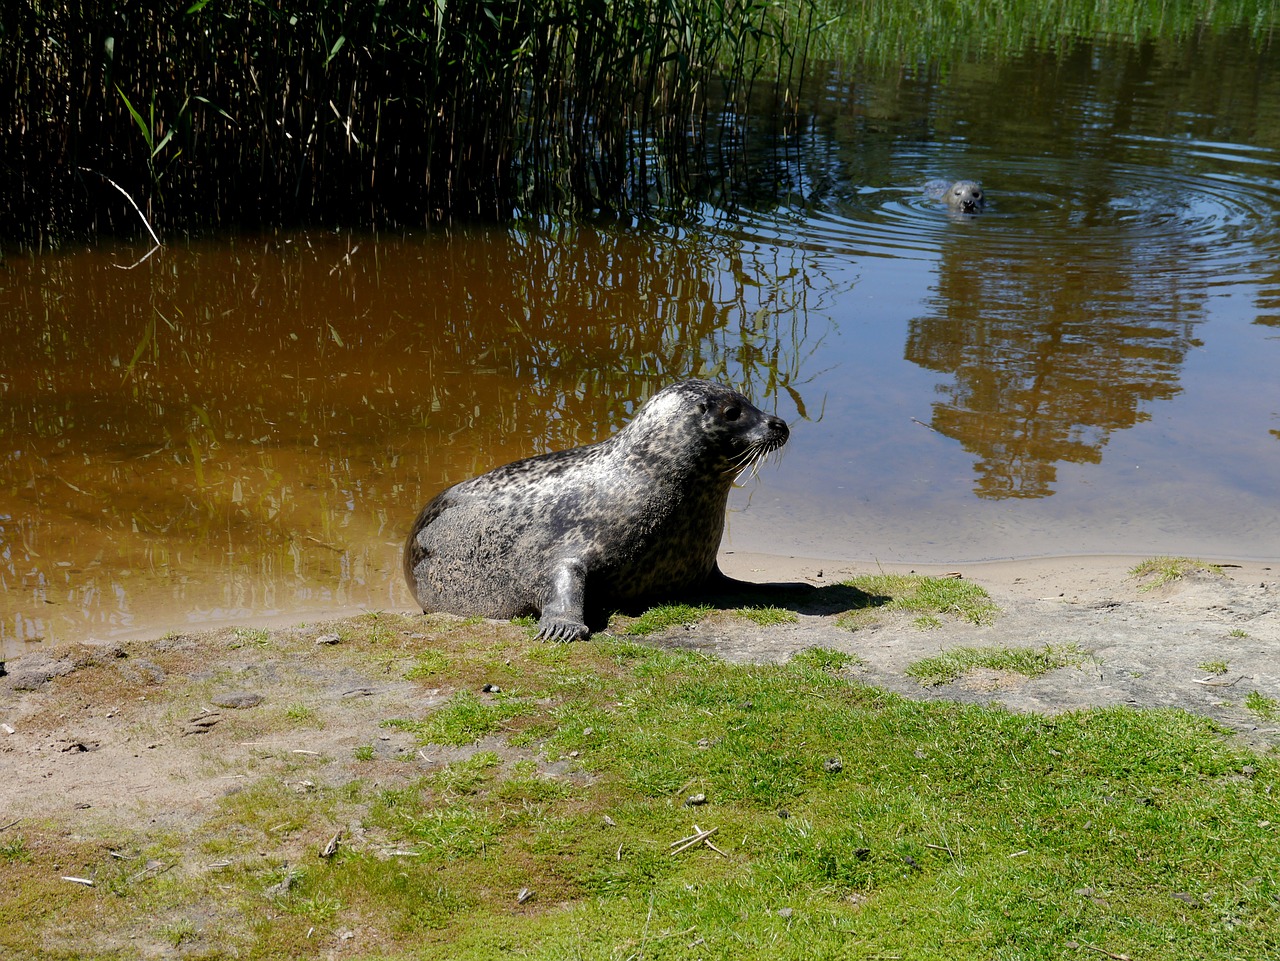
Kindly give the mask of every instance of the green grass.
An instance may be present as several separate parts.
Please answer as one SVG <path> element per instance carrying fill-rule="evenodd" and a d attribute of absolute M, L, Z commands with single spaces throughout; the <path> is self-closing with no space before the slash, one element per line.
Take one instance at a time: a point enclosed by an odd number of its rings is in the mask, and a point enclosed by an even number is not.
<path fill-rule="evenodd" d="M 232 633 L 236 640 L 230 645 L 234 648 L 246 645 L 252 645 L 262 647 L 269 645 L 270 641 L 270 632 L 263 629 L 251 628 L 235 628 Z"/>
<path fill-rule="evenodd" d="M 666 630 L 672 627 L 696 623 L 712 612 L 713 608 L 703 605 L 673 604 L 654 607 L 624 626 L 623 633 L 635 636 L 641 636 Z"/>
<path fill-rule="evenodd" d="M 1129 570 L 1130 576 L 1139 579 L 1146 579 L 1138 588 L 1142 591 L 1149 591 L 1180 579 L 1194 572 L 1203 571 L 1219 575 L 1223 574 L 1222 568 L 1218 565 L 1209 564 L 1199 560 L 1186 557 L 1157 556 L 1142 561 Z"/>
<path fill-rule="evenodd" d="M 345 906 L 323 923 L 342 924 L 343 910 L 360 914 L 395 875 L 392 928 L 431 939 L 412 948 L 412 957 L 488 957 L 518 948 L 527 957 L 838 957 L 854 939 L 865 956 L 1000 958 L 1016 942 L 1020 958 L 1061 958 L 1074 942 L 1142 958 L 1261 956 L 1277 946 L 1279 857 L 1262 822 L 1275 815 L 1275 764 L 1230 745 L 1208 722 L 1175 712 L 1091 711 L 1049 719 L 953 705 L 915 703 L 857 686 L 838 676 L 849 659 L 833 652 L 811 650 L 783 667 L 733 667 L 705 658 L 603 643 L 578 648 L 627 666 L 608 693 L 594 699 L 593 734 L 550 725 L 546 745 L 553 757 L 572 742 L 590 782 L 499 775 L 492 757 L 379 801 L 369 823 L 418 853 L 386 867 L 367 854 L 353 854 L 334 871 L 306 875 L 296 896 Z M 701 846 L 673 857 L 670 844 L 691 834 L 695 820 L 727 856 Z M 708 795 L 706 807 L 686 810 L 679 801 L 695 791 Z M 512 913 L 522 887 L 537 895 L 523 913 Z M 841 772 L 824 772 L 824 759 L 841 756 Z M 1183 894 L 1205 905 L 1190 912 Z"/>
<path fill-rule="evenodd" d="M 935 656 L 915 661 L 906 668 L 905 673 L 926 685 L 937 686 L 955 681 L 969 671 L 980 669 L 1014 673 L 1029 677 L 1037 677 L 1061 667 L 1076 666 L 1083 662 L 1085 655 L 1075 644 L 1060 647 L 1027 648 L 961 647 L 952 649 Z"/>
<path fill-rule="evenodd" d="M 751 621 L 761 626 L 774 626 L 786 623 L 793 623 L 798 621 L 798 615 L 791 611 L 773 606 L 757 606 L 737 609 L 734 613 L 738 616 Z"/>
<path fill-rule="evenodd" d="M 1280 760 L 1242 748 L 1206 719 L 1177 711 L 1112 708 L 1045 717 L 943 702 L 917 702 L 862 685 L 846 676 L 853 657 L 826 649 L 805 650 L 783 665 L 734 666 L 701 654 L 648 648 L 632 639 L 599 636 L 541 660 L 543 644 L 506 625 L 486 638 L 519 677 L 519 693 L 489 698 L 459 691 L 439 709 L 390 723 L 434 742 L 459 744 L 452 762 L 368 778 L 312 775 L 315 788 L 301 794 L 291 786 L 298 774 L 269 772 L 213 804 L 190 836 L 119 837 L 100 813 L 103 837 L 73 836 L 55 824 L 24 824 L 25 855 L 7 863 L 0 912 L 24 923 L 0 926 L 0 952 L 6 956 L 111 957 L 144 917 L 157 939 L 194 957 L 238 957 L 253 961 L 319 956 L 340 943 L 343 957 L 387 961 L 438 959 L 810 958 L 1013 959 L 1031 961 L 1108 955 L 1155 961 L 1280 957 Z M 181 864 L 183 869 L 124 884 L 145 857 Z M 122 878 L 111 892 L 58 883 L 61 874 Z M 480 654 L 460 632 L 444 651 L 456 665 Z M 716 832 L 704 843 L 673 853 L 695 826 Z M 327 860 L 318 851 L 340 827 L 344 841 Z M 125 846 L 135 861 L 119 862 L 109 852 Z M 692 794 L 706 794 L 705 805 L 685 807 Z"/>
<path fill-rule="evenodd" d="M 1229 665 L 1227 661 L 1216 660 L 1203 662 L 1198 665 L 1198 669 L 1207 673 L 1214 675 L 1222 675 L 1227 673 L 1229 669 Z"/>
<path fill-rule="evenodd" d="M 482 698 L 468 690 L 455 692 L 446 705 L 430 713 L 420 720 L 402 719 L 391 719 L 384 722 L 384 726 L 409 732 L 422 744 L 463 745 L 502 730 L 506 721 L 525 711 L 525 705 L 520 700 L 505 694 L 492 699 Z"/>
<path fill-rule="evenodd" d="M 1275 721 L 1280 720 L 1280 700 L 1266 696 L 1257 691 L 1252 691 L 1245 697 L 1245 708 L 1264 721 Z"/>
<path fill-rule="evenodd" d="M 7 863 L 29 862 L 31 858 L 31 853 L 27 847 L 26 838 L 19 836 L 0 842 L 0 861 Z"/>
<path fill-rule="evenodd" d="M 443 675 L 451 666 L 449 658 L 439 651 L 427 650 L 417 654 L 414 664 L 404 675 L 407 680 L 420 680 Z"/>
<path fill-rule="evenodd" d="M 315 708 L 304 704 L 295 704 L 289 706 L 285 712 L 286 719 L 298 723 L 315 724 L 318 720 L 318 713 Z"/>
<path fill-rule="evenodd" d="M 194 923 L 189 919 L 184 918 L 169 922 L 161 926 L 158 931 L 160 937 L 165 941 L 177 947 L 185 940 L 189 939 L 195 934 L 196 930 Z"/>
<path fill-rule="evenodd" d="M 942 625 L 941 616 L 953 617 L 978 625 L 991 623 L 1000 611 L 981 586 L 959 578 L 941 578 L 910 574 L 879 574 L 858 576 L 843 582 L 844 586 L 855 588 L 865 595 L 864 603 L 837 618 L 837 623 L 850 629 L 858 629 L 876 621 L 883 613 L 903 613 L 916 615 L 912 621 L 923 630 Z"/>

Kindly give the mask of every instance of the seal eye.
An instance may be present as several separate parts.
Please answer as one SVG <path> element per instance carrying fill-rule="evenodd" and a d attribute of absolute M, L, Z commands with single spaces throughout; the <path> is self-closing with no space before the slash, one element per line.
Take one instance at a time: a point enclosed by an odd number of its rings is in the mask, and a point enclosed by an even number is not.
<path fill-rule="evenodd" d="M 735 405 L 729 405 L 723 409 L 722 413 L 725 420 L 732 421 L 736 421 L 741 416 L 741 409 Z"/>

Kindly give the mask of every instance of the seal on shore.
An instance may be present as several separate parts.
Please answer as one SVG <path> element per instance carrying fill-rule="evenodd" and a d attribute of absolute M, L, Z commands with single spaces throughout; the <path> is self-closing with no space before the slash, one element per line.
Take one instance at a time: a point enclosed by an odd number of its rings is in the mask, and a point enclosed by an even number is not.
<path fill-rule="evenodd" d="M 959 180 L 953 182 L 931 181 L 925 185 L 925 191 L 930 198 L 943 200 L 952 211 L 963 213 L 980 213 L 986 205 L 981 185 L 971 180 Z"/>
<path fill-rule="evenodd" d="M 690 380 L 667 387 L 649 399 L 623 429 L 600 443 L 519 460 L 445 489 L 423 508 L 413 525 L 404 550 L 404 572 L 410 588 L 423 610 L 506 619 L 539 614 L 539 637 L 570 642 L 588 635 L 587 611 L 608 613 L 610 605 L 683 592 L 724 578 L 716 564 L 729 492 L 738 475 L 787 441 L 790 432 L 784 420 L 760 411 L 743 395 L 719 384 Z"/>

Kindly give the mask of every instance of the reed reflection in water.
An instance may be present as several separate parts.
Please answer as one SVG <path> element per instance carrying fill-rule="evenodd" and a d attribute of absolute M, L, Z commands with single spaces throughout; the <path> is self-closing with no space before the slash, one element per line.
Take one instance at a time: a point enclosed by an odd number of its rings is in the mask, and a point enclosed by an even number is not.
<path fill-rule="evenodd" d="M 813 273 L 794 252 L 628 231 L 560 226 L 397 238 L 298 234 L 169 247 L 131 272 L 132 251 L 102 249 L 10 259 L 0 304 L 0 389 L 5 405 L 0 465 L 0 641 L 62 640 L 282 613 L 410 607 L 399 569 L 399 546 L 418 507 L 445 485 L 515 458 L 601 439 L 622 425 L 640 401 L 673 380 L 696 374 L 731 381 L 793 421 L 805 406 L 804 366 L 826 331 L 808 326 Z"/>
<path fill-rule="evenodd" d="M 804 462 L 803 482 L 784 471 L 770 483 L 784 488 L 794 513 L 779 548 L 812 555 L 918 561 L 1081 553 L 1178 553 L 1273 559 L 1280 548 L 1280 510 L 1272 480 L 1280 471 L 1280 398 L 1275 388 L 1280 206 L 1280 70 L 1267 36 L 1208 29 L 1175 39 L 1084 38 L 1007 53 L 972 53 L 909 64 L 836 63 L 815 71 L 798 139 L 776 142 L 756 165 L 783 188 L 772 203 L 758 190 L 718 219 L 717 228 L 742 241 L 804 249 L 822 266 L 857 275 L 857 284 L 832 307 L 837 332 L 823 358 L 840 369 L 839 378 L 816 377 L 827 399 L 824 437 L 843 431 L 839 443 L 813 444 L 804 430 L 794 433 L 787 460 Z M 927 181 L 963 177 L 983 182 L 988 206 L 980 216 L 951 216 L 921 188 Z"/>

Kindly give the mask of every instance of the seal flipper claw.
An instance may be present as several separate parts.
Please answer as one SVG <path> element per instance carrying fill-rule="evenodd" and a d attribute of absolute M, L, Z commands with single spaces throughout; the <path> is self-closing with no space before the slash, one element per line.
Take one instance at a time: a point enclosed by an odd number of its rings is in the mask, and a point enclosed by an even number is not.
<path fill-rule="evenodd" d="M 539 630 L 535 638 L 557 642 L 568 643 L 585 638 L 589 632 L 585 624 L 562 622 L 548 623 L 544 617 L 539 623 Z"/>

